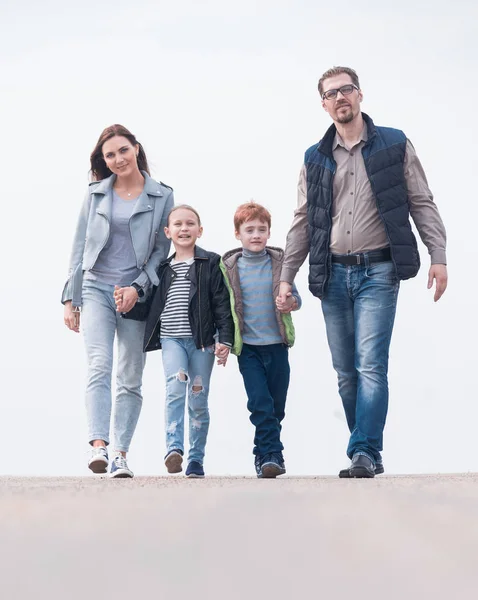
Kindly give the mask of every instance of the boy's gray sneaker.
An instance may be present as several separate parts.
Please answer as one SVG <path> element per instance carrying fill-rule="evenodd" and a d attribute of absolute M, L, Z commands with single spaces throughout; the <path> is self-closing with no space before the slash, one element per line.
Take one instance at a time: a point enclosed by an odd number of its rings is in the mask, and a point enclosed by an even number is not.
<path fill-rule="evenodd" d="M 258 474 L 258 478 L 276 478 L 276 477 L 286 473 L 285 463 L 281 452 L 272 452 L 274 453 L 269 453 L 263 456 L 260 461 L 260 474 Z"/>
<path fill-rule="evenodd" d="M 88 468 L 95 474 L 99 474 L 106 473 L 109 462 L 108 455 L 106 447 L 100 446 L 102 447 L 93 447 L 89 452 Z"/>
<path fill-rule="evenodd" d="M 254 462 L 254 464 L 256 472 L 257 477 L 260 478 L 262 477 L 261 467 L 261 463 L 262 457 L 258 455 L 255 455 Z"/>

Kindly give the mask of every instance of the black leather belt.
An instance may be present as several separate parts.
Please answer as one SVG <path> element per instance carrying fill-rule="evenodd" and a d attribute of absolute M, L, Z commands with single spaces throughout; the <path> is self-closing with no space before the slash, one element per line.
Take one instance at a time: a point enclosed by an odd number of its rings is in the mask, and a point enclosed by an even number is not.
<path fill-rule="evenodd" d="M 338 263 L 350 266 L 357 265 L 364 265 L 366 256 L 368 259 L 368 264 L 390 261 L 391 259 L 391 255 L 390 248 L 383 248 L 385 249 L 376 250 L 364 253 L 360 253 L 344 255 L 331 255 L 331 259 L 333 263 Z"/>

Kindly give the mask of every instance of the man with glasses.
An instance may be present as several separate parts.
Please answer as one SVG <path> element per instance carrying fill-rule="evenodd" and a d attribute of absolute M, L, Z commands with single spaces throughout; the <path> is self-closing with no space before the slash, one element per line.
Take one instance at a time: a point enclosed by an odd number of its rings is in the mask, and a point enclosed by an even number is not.
<path fill-rule="evenodd" d="M 431 257 L 428 279 L 428 289 L 436 282 L 434 301 L 438 300 L 447 287 L 446 252 L 446 233 L 420 162 L 411 143 L 401 130 L 375 126 L 371 118 L 359 109 L 363 96 L 356 71 L 346 67 L 333 67 L 320 78 L 318 85 L 323 107 L 334 121 L 321 141 L 307 150 L 298 185 L 298 206 L 288 235 L 277 302 L 279 309 L 291 291 L 291 284 L 309 253 L 309 287 L 312 293 L 321 299 L 333 364 L 338 376 L 338 385 L 350 433 L 347 455 L 351 460 L 350 466 L 339 473 L 339 477 L 371 477 L 384 472 L 381 454 L 384 428 L 388 405 L 388 358 L 400 281 L 416 276 L 420 266 L 419 251 L 409 220 L 410 214 Z"/>

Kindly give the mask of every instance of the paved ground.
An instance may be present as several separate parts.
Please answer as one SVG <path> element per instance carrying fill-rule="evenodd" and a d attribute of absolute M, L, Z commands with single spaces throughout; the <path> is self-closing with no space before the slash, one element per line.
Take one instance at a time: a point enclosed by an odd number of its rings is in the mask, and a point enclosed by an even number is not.
<path fill-rule="evenodd" d="M 139 477 L 131 481 L 102 478 L 0 478 L 0 599 L 5 600 L 147 599 L 190 600 L 272 600 L 345 599 L 349 600 L 478 599 L 478 474 L 409 477 L 380 477 L 371 481 L 324 478 L 285 478 L 270 482 L 247 478 L 210 478 L 203 480 Z"/>

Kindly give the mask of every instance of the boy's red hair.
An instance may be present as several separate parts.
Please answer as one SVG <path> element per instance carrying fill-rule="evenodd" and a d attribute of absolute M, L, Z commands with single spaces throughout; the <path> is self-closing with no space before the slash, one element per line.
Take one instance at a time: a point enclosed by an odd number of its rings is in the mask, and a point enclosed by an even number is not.
<path fill-rule="evenodd" d="M 252 201 L 241 205 L 237 209 L 234 216 L 234 223 L 235 231 L 239 231 L 241 225 L 246 222 L 257 219 L 268 224 L 269 230 L 271 227 L 271 214 L 264 206 Z"/>

